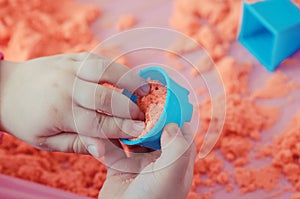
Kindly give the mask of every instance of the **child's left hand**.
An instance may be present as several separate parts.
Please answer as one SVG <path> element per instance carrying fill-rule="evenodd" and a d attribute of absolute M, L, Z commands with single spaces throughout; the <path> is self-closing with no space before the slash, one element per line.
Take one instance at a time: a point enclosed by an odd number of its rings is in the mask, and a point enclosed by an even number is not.
<path fill-rule="evenodd" d="M 129 72 L 129 68 L 117 63 L 111 62 L 105 58 L 87 53 L 79 53 L 77 54 L 66 54 L 39 58 L 20 63 L 16 63 L 4 61 L 0 61 L 0 131 L 5 131 L 30 144 L 43 150 L 69 152 L 83 153 L 87 153 L 87 148 L 90 153 L 101 156 L 104 151 L 104 140 L 109 139 L 130 138 L 138 136 L 144 128 L 144 115 L 140 110 L 135 103 L 122 94 L 99 84 L 104 83 L 108 83 L 128 90 L 132 92 L 135 91 L 140 95 L 146 95 L 149 90 L 149 85 L 138 75 L 132 72 Z"/>

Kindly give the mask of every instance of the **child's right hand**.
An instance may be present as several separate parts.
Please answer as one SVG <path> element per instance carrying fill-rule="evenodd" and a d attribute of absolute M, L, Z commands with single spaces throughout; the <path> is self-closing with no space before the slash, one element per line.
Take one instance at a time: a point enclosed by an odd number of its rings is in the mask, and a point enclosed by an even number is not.
<path fill-rule="evenodd" d="M 138 136 L 144 127 L 143 114 L 136 105 L 125 96 L 97 83 L 109 83 L 118 87 L 126 89 L 130 91 L 135 91 L 140 95 L 146 95 L 149 90 L 149 84 L 135 73 L 130 73 L 128 68 L 118 63 L 110 63 L 110 61 L 95 55 L 90 55 L 85 53 L 52 56 L 39 58 L 20 63 L 15 63 L 4 61 L 0 61 L 0 130 L 7 132 L 28 143 L 36 147 L 44 150 L 81 153 L 87 153 L 86 146 L 88 146 L 89 152 L 96 156 L 100 156 L 104 153 L 101 148 L 104 144 L 102 138 L 130 138 Z M 104 112 L 109 114 L 101 114 Z"/>
<path fill-rule="evenodd" d="M 162 144 L 161 154 L 159 155 L 158 151 L 150 153 L 136 153 L 129 156 L 123 151 L 113 145 L 118 143 L 109 144 L 107 143 L 106 147 L 110 147 L 104 155 L 104 159 L 107 166 L 107 176 L 98 197 L 100 199 L 141 199 L 139 198 L 148 199 L 184 199 L 188 195 L 192 182 L 194 167 L 194 163 L 196 156 L 196 148 L 193 142 L 194 137 L 194 133 L 186 124 L 181 132 L 177 125 L 170 123 L 164 129 L 161 138 L 161 146 Z"/>

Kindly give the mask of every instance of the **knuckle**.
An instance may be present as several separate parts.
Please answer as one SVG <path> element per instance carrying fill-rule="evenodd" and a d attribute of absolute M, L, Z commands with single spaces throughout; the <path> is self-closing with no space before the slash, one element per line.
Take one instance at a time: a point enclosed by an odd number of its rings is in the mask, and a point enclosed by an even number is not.
<path fill-rule="evenodd" d="M 115 119 L 111 118 L 107 120 L 109 121 L 107 123 L 109 131 L 113 133 L 114 132 L 119 129 L 118 126 L 119 125 L 116 125 Z"/>
<path fill-rule="evenodd" d="M 109 90 L 107 89 L 101 89 L 101 93 L 99 94 L 98 101 L 98 106 L 106 111 L 110 110 L 111 102 L 111 94 Z"/>
<path fill-rule="evenodd" d="M 130 117 L 133 119 L 135 119 L 139 117 L 141 113 L 140 109 L 137 107 L 137 105 L 128 100 L 128 103 L 129 109 L 128 109 Z"/>
<path fill-rule="evenodd" d="M 102 138 L 107 138 L 107 134 L 110 133 L 111 133 L 110 120 L 106 116 L 99 114 L 97 114 L 96 127 L 96 132 L 99 133 L 99 137 Z"/>
<path fill-rule="evenodd" d="M 108 116 L 100 116 L 102 117 L 101 121 L 101 125 L 100 123 L 97 128 L 98 128 L 98 132 L 100 132 L 101 136 L 104 138 L 114 138 L 115 134 L 118 132 L 120 132 L 120 130 L 119 126 L 115 120 L 117 120 L 116 118 L 112 118 Z"/>
<path fill-rule="evenodd" d="M 128 127 L 128 124 L 127 120 L 121 119 L 116 119 L 115 125 L 118 131 L 127 132 L 128 130 L 127 131 Z"/>
<path fill-rule="evenodd" d="M 102 129 L 104 125 L 105 117 L 104 117 L 100 114 L 96 114 L 96 128 L 98 131 Z"/>
<path fill-rule="evenodd" d="M 118 123 L 118 120 L 120 119 L 108 117 L 109 118 L 107 124 L 107 129 L 110 131 L 107 133 L 113 134 L 121 131 L 121 129 Z"/>

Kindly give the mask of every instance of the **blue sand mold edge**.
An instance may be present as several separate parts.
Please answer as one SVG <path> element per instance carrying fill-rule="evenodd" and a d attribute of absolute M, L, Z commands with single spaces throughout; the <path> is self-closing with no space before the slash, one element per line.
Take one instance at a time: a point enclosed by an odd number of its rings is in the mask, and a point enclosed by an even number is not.
<path fill-rule="evenodd" d="M 162 84 L 167 85 L 167 93 L 165 105 L 163 112 L 155 126 L 144 136 L 141 138 L 136 140 L 120 139 L 124 144 L 131 145 L 139 145 L 157 150 L 161 149 L 160 140 L 162 130 L 166 124 L 173 122 L 178 124 L 180 128 L 186 122 L 190 122 L 193 110 L 193 106 L 188 102 L 188 97 L 189 91 L 184 88 L 180 86 L 170 78 L 169 78 L 167 73 L 163 69 L 159 67 L 154 66 L 141 70 L 139 73 L 139 75 L 146 79 L 149 77 L 154 80 L 159 80 Z M 182 96 L 177 97 L 175 93 L 170 88 L 174 88 L 179 95 L 185 95 L 186 100 L 182 100 Z M 123 93 L 131 99 L 136 99 L 136 97 L 133 97 L 131 93 L 126 91 L 127 92 Z M 159 77 L 152 77 L 147 73 L 152 73 L 152 75 L 156 73 Z M 170 106 L 172 107 L 172 113 L 167 112 Z M 179 114 L 174 114 L 173 110 L 179 112 Z M 163 81 L 158 79 L 163 76 Z M 175 110 L 176 106 L 179 109 Z"/>

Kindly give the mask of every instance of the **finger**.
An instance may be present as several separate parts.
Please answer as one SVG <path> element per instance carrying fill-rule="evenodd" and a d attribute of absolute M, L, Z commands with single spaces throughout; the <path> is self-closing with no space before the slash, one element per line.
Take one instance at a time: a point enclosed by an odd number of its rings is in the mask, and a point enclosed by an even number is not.
<path fill-rule="evenodd" d="M 73 98 L 74 102 L 83 107 L 92 110 L 99 110 L 103 112 L 108 113 L 114 116 L 122 118 L 128 118 L 144 120 L 144 113 L 141 112 L 137 105 L 133 102 L 127 97 L 121 93 L 110 88 L 93 83 L 84 81 L 76 78 L 74 93 L 73 91 Z"/>
<path fill-rule="evenodd" d="M 147 81 L 142 78 L 137 74 L 124 65 L 99 57 L 100 58 L 90 58 L 78 64 L 76 68 L 77 77 L 86 81 L 97 83 L 109 83 L 119 88 L 126 89 L 132 92 L 136 91 L 139 95 L 143 96 L 147 94 L 150 90 L 150 86 L 148 85 Z"/>
<path fill-rule="evenodd" d="M 155 163 L 155 169 L 166 168 L 167 172 L 165 170 L 161 170 L 160 174 L 163 179 L 175 182 L 179 182 L 185 174 L 189 164 L 191 157 L 192 159 L 190 150 L 192 149 L 180 130 L 176 124 L 168 124 L 165 128 L 162 135 L 161 141 L 162 149 L 162 153 L 160 157 Z"/>
<path fill-rule="evenodd" d="M 89 153 L 95 156 L 99 157 L 103 156 L 104 152 L 104 145 L 102 140 L 100 139 L 90 137 L 80 136 L 78 134 L 65 132 L 60 134 L 54 135 L 49 137 L 45 137 L 41 138 L 40 146 L 38 146 L 44 150 L 63 152 L 70 153 L 89 154 Z"/>
<path fill-rule="evenodd" d="M 103 138 L 107 139 L 132 138 L 137 137 L 141 134 L 145 127 L 145 123 L 141 121 L 128 119 L 124 119 L 116 117 L 112 117 L 107 115 L 101 114 L 94 111 L 87 110 L 79 107 L 73 107 L 74 121 L 69 122 L 69 128 L 74 132 L 78 132 L 78 134 L 91 137 Z"/>
<path fill-rule="evenodd" d="M 182 133 L 188 143 L 192 143 L 193 142 L 196 135 L 197 131 L 192 130 L 190 125 L 187 123 L 185 123 L 182 128 Z"/>

